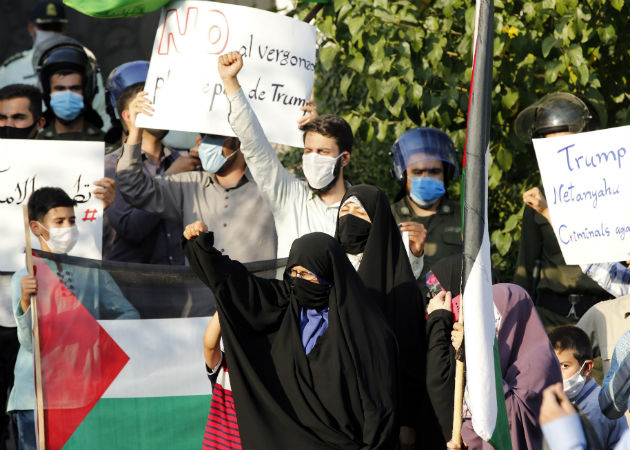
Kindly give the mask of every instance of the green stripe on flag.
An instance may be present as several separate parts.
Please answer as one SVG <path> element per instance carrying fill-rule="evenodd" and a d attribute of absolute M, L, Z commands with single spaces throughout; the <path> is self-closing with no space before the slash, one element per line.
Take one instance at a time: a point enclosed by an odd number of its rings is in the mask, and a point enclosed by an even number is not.
<path fill-rule="evenodd" d="M 511 436 L 509 428 L 509 423 L 507 417 L 507 412 L 505 402 L 505 396 L 501 369 L 500 364 L 500 357 L 498 349 L 498 342 L 495 336 L 493 348 L 494 354 L 495 381 L 497 404 L 497 414 L 495 427 L 492 435 L 488 442 L 496 449 L 507 450 L 512 450 Z"/>
<path fill-rule="evenodd" d="M 157 449 L 184 450 L 200 449 L 210 406 L 211 395 L 201 395 L 197 396 L 125 398 L 103 398 L 99 401 L 63 447 L 63 450 L 153 450 Z"/>

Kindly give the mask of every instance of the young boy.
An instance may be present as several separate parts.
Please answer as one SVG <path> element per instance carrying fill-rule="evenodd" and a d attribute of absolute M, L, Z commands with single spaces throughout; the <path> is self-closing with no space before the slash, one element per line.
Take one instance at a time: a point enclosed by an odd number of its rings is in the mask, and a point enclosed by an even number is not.
<path fill-rule="evenodd" d="M 624 417 L 615 420 L 609 420 L 601 411 L 598 400 L 598 396 L 601 389 L 590 375 L 593 365 L 591 343 L 586 333 L 579 328 L 571 325 L 554 328 L 549 336 L 560 365 L 563 378 L 563 388 L 570 400 L 579 407 L 591 422 L 605 449 L 613 449 L 623 433 L 629 427 Z"/>
<path fill-rule="evenodd" d="M 32 339 L 31 297 L 38 292 L 37 276 L 30 276 L 26 269 L 21 269 L 13 275 L 11 282 L 11 292 L 14 317 L 17 323 L 20 346 L 14 370 L 15 380 L 9 399 L 7 410 L 14 418 L 18 427 L 18 445 L 20 450 L 36 449 L 34 410 L 35 406 L 35 398 Z M 28 201 L 28 213 L 30 230 L 39 240 L 43 251 L 62 254 L 68 253 L 75 246 L 79 235 L 75 222 L 74 202 L 63 189 L 53 187 L 43 187 L 33 192 Z M 139 318 L 138 312 L 124 297 L 111 277 L 104 271 L 47 261 L 48 266 L 54 265 L 61 283 L 68 288 L 95 318 L 108 319 L 132 319 Z"/>
<path fill-rule="evenodd" d="M 213 387 L 210 410 L 204 434 L 202 450 L 225 450 L 230 449 L 241 450 L 241 442 L 229 377 L 225 356 L 220 347 L 221 333 L 218 311 L 212 318 L 203 337 L 206 370 Z"/>

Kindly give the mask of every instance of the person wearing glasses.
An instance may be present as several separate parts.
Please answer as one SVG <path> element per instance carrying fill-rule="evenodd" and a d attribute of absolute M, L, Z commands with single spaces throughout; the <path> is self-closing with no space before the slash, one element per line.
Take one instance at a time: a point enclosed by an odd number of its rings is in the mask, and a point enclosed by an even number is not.
<path fill-rule="evenodd" d="M 319 231 L 296 238 L 291 247 L 283 280 L 263 279 L 250 274 L 245 266 L 218 251 L 214 246 L 214 234 L 198 220 L 185 228 L 182 244 L 192 270 L 215 295 L 226 359 L 229 366 L 230 382 L 242 448 L 319 450 L 332 449 L 359 450 L 383 450 L 395 448 L 398 438 L 399 380 L 396 338 L 379 307 L 377 296 L 366 288 L 335 238 Z"/>

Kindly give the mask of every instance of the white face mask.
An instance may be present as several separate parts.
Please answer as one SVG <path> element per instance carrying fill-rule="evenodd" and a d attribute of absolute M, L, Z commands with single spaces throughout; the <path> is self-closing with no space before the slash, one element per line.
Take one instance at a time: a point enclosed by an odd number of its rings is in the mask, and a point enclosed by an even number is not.
<path fill-rule="evenodd" d="M 49 239 L 47 240 L 42 237 L 52 252 L 62 254 L 66 254 L 74 247 L 78 240 L 79 233 L 76 225 L 72 225 L 71 227 L 55 228 L 48 229 L 38 222 L 41 227 L 48 231 L 49 235 Z"/>
<path fill-rule="evenodd" d="M 567 396 L 572 400 L 577 396 L 584 386 L 586 382 L 586 377 L 580 374 L 584 368 L 585 362 L 580 368 L 574 375 L 567 379 L 563 380 L 563 389 Z"/>
<path fill-rule="evenodd" d="M 323 156 L 315 152 L 302 155 L 303 171 L 310 186 L 315 189 L 322 189 L 332 182 L 334 178 L 334 171 L 337 160 L 344 154 L 342 153 L 336 158 L 327 156 Z"/>

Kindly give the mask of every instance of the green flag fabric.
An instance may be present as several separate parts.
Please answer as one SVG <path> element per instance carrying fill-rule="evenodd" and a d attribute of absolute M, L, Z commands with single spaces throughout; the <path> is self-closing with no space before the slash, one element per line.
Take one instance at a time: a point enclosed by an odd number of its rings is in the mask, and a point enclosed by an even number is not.
<path fill-rule="evenodd" d="M 115 18 L 141 16 L 157 10 L 169 2 L 169 0 L 64 0 L 64 4 L 86 15 L 101 18 Z"/>

